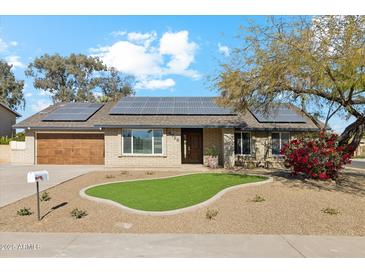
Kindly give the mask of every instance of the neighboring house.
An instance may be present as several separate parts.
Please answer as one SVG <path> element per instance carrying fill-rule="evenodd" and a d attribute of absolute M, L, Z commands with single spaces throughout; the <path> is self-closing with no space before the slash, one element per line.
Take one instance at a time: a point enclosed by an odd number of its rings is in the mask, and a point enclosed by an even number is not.
<path fill-rule="evenodd" d="M 278 161 L 281 147 L 293 136 L 302 132 L 319 131 L 317 124 L 295 107 L 282 105 L 274 110 L 267 116 L 254 111 L 247 111 L 243 114 L 232 113 L 230 109 L 218 106 L 215 102 L 215 97 L 127 97 L 116 103 L 97 104 L 79 103 L 57 103 L 19 123 L 14 127 L 26 129 L 26 162 L 42 164 L 103 164 L 107 166 L 136 167 L 175 167 L 184 164 L 206 164 L 207 160 L 206 149 L 215 146 L 219 153 L 219 163 L 227 167 L 248 162 L 261 163 Z"/>
<path fill-rule="evenodd" d="M 12 126 L 16 123 L 16 118 L 21 117 L 22 116 L 18 113 L 14 111 L 5 104 L 1 102 L 0 103 L 0 136 L 4 136 L 11 137 L 13 136 L 15 132 Z"/>
<path fill-rule="evenodd" d="M 355 157 L 365 157 L 365 138 L 363 138 L 360 142 L 360 143 L 356 150 L 354 154 Z"/>

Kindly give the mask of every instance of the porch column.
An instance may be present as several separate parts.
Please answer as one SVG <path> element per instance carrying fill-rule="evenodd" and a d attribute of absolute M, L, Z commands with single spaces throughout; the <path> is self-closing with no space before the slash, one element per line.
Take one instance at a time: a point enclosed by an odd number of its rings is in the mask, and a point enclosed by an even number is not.
<path fill-rule="evenodd" d="M 225 128 L 222 130 L 223 140 L 223 157 L 224 167 L 226 168 L 230 168 L 234 167 L 235 162 L 234 145 L 234 129 L 232 128 Z"/>

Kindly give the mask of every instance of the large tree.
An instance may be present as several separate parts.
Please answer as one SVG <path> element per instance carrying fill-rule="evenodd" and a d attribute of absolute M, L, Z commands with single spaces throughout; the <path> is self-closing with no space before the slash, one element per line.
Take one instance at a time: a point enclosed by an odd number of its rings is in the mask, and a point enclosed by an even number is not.
<path fill-rule="evenodd" d="M 100 83 L 100 87 L 102 92 L 102 96 L 97 99 L 102 102 L 113 101 L 119 101 L 122 97 L 134 94 L 133 88 L 135 81 L 134 77 L 128 75 L 124 75 L 119 72 L 113 68 L 109 68 L 106 76 L 102 77 Z"/>
<path fill-rule="evenodd" d="M 132 87 L 131 82 L 122 81 L 119 73 L 114 70 L 110 69 L 97 57 L 88 56 L 81 54 L 72 54 L 65 57 L 58 54 L 50 55 L 46 54 L 37 58 L 30 64 L 25 72 L 27 76 L 34 78 L 34 87 L 38 89 L 46 91 L 50 93 L 54 102 L 94 102 L 98 100 L 97 93 L 103 92 L 104 101 L 112 100 L 132 94 Z"/>
<path fill-rule="evenodd" d="M 356 120 L 346 128 L 340 137 L 340 143 L 357 147 L 365 130 L 365 16 L 316 16 L 314 17 L 269 17 L 264 25 L 250 22 L 244 27 L 241 36 L 243 45 L 235 50 L 231 61 L 226 64 L 222 64 L 222 69 L 215 80 L 215 86 L 221 93 L 221 103 L 232 107 L 238 111 L 244 111 L 249 108 L 258 108 L 264 111 L 274 104 L 283 102 L 297 105 L 305 112 L 314 117 L 321 117 L 327 122 L 335 114 L 348 118 L 352 117 Z"/>
<path fill-rule="evenodd" d="M 0 101 L 8 106 L 12 109 L 15 110 L 25 105 L 25 101 L 23 91 L 24 85 L 24 81 L 20 80 L 16 80 L 15 76 L 11 69 L 12 69 L 12 65 L 10 65 L 4 61 L 0 60 Z"/>

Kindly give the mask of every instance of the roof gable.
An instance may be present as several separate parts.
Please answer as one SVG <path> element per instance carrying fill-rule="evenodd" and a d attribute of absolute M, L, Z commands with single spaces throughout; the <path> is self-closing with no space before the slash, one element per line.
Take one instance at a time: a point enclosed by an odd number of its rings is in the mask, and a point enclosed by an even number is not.
<path fill-rule="evenodd" d="M 110 115 L 111 111 L 118 103 L 112 102 L 108 102 L 91 116 L 90 118 L 84 121 L 69 120 L 67 121 L 45 121 L 45 117 L 51 113 L 61 108 L 64 103 L 57 103 L 20 122 L 13 127 L 16 128 L 44 129 L 81 130 L 100 130 L 104 128 L 124 128 L 128 127 L 145 128 L 190 128 L 194 127 L 201 128 L 239 128 L 243 130 L 283 130 L 304 131 L 309 130 L 314 131 L 319 129 L 317 125 L 307 116 L 294 106 L 291 106 L 292 109 L 303 117 L 305 122 L 301 123 L 287 122 L 274 122 L 260 123 L 250 111 L 246 111 L 235 115 L 188 115 L 184 114 L 178 115 L 155 115 L 145 114 L 133 115 L 129 114 L 117 115 Z M 192 101 L 195 97 L 185 97 Z M 150 98 L 162 98 L 160 97 L 147 97 Z M 181 97 L 175 97 L 175 100 Z"/>
<path fill-rule="evenodd" d="M 15 116 L 20 117 L 22 116 L 17 112 L 13 110 L 5 104 L 1 102 L 0 103 L 0 107 L 1 107 L 14 114 Z"/>

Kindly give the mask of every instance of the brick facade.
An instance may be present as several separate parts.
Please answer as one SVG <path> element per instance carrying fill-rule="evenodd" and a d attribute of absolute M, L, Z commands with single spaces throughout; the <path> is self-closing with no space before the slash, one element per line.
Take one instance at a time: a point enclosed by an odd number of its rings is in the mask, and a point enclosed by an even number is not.
<path fill-rule="evenodd" d="M 122 155 L 122 129 L 105 129 L 105 165 L 108 166 L 139 167 L 175 167 L 181 165 L 181 129 L 164 129 L 164 136 L 163 140 L 164 144 L 164 155 L 160 156 L 132 156 Z"/>
<path fill-rule="evenodd" d="M 267 161 L 280 162 L 280 158 L 271 156 L 271 132 L 265 131 L 261 131 L 251 132 L 251 155 L 247 156 L 236 156 L 234 152 L 234 134 L 235 130 L 232 128 L 203 128 L 203 161 L 206 166 L 207 160 L 206 150 L 210 147 L 214 146 L 218 149 L 219 164 L 227 168 L 233 167 L 235 165 L 241 165 L 249 167 L 250 162 L 254 162 L 258 163 Z M 164 154 L 161 156 L 138 156 L 122 155 L 122 129 L 104 129 L 105 139 L 105 166 L 133 167 L 177 167 L 181 166 L 181 129 L 175 128 L 173 129 L 163 129 Z M 25 140 L 26 146 L 22 162 L 28 164 L 35 164 L 36 154 L 36 133 L 32 130 L 25 130 L 26 136 Z M 292 136 L 299 133 L 293 133 Z"/>

